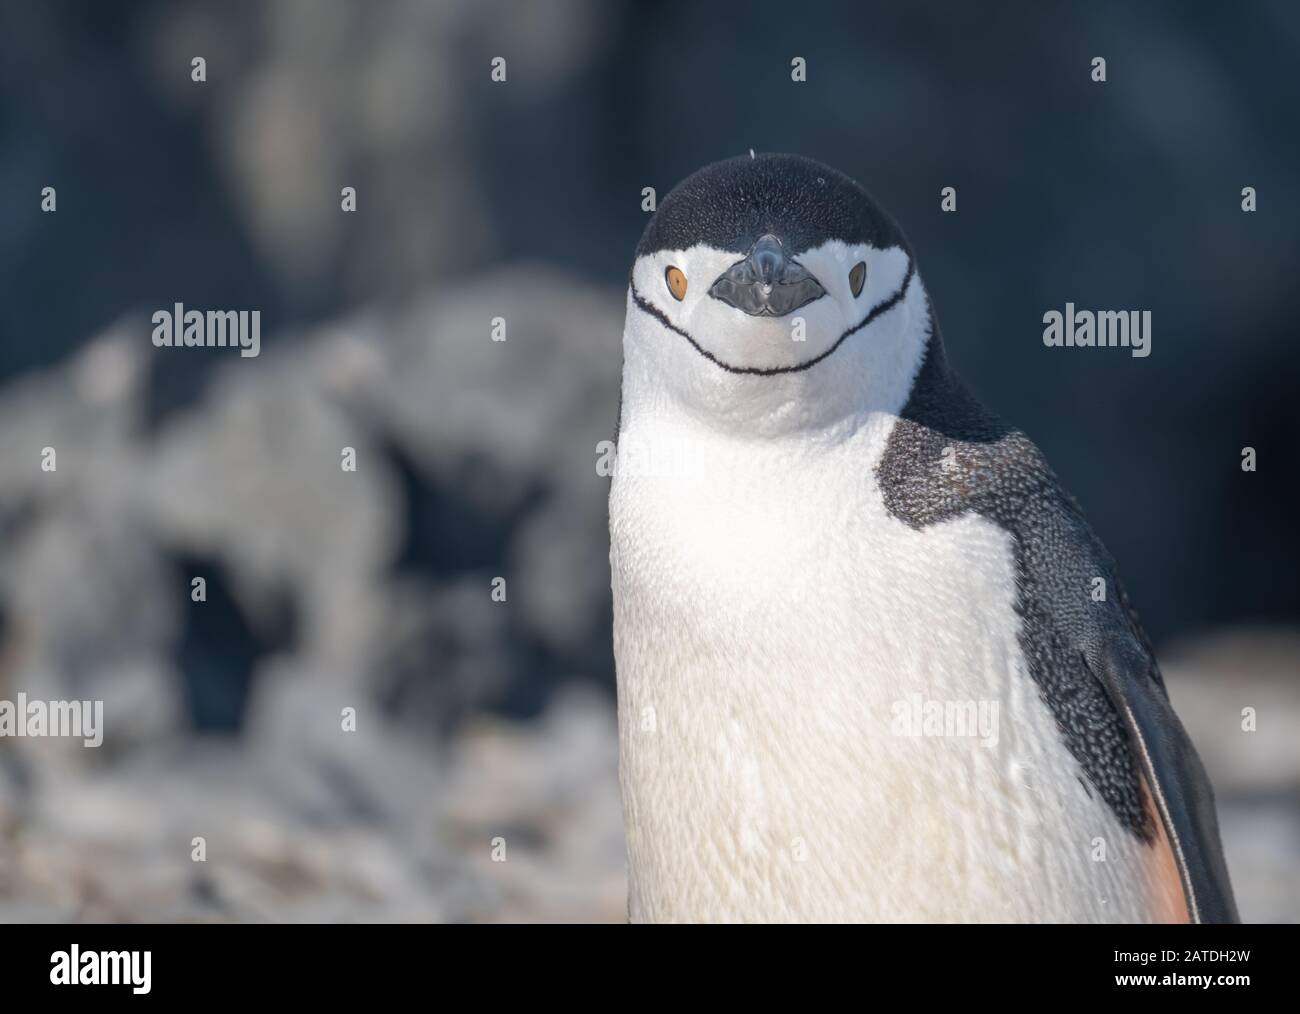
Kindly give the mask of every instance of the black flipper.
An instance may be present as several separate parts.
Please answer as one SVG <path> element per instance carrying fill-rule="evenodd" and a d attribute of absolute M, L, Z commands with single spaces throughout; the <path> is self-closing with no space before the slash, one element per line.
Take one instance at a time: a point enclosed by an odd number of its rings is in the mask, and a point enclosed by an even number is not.
<path fill-rule="evenodd" d="M 1212 789 L 1203 767 L 1154 670 L 1154 663 L 1136 639 L 1122 633 L 1090 646 L 1083 654 L 1089 669 L 1106 689 L 1128 729 L 1135 759 L 1144 773 L 1179 869 L 1190 917 L 1196 923 L 1231 923 L 1239 919 L 1222 851 Z"/>

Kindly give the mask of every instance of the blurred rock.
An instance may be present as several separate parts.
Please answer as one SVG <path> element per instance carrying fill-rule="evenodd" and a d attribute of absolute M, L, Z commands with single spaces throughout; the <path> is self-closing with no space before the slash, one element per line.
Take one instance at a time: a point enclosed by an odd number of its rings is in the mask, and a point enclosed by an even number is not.
<path fill-rule="evenodd" d="M 621 919 L 623 902 L 622 841 L 612 700 L 604 507 L 608 486 L 595 472 L 596 443 L 612 434 L 619 362 L 620 305 L 555 272 L 520 266 L 385 317 L 367 314 L 264 347 L 259 360 L 218 359 L 203 397 L 153 430 L 140 418 L 141 390 L 157 357 L 186 353 L 151 348 L 146 331 L 125 320 L 68 363 L 0 388 L 0 424 L 7 436 L 0 459 L 0 693 L 105 701 L 104 747 L 48 739 L 0 741 L 1 919 L 382 920 Z M 199 677 L 237 692 L 238 737 L 192 737 L 191 728 L 224 726 L 204 709 L 226 706 Z M 484 710 L 544 715 L 534 728 L 484 716 Z M 508 841 L 508 862 L 491 862 L 490 841 L 499 834 Z M 193 837 L 207 838 L 208 863 L 190 861 Z M 490 341 L 491 317 L 508 319 L 507 341 Z M 41 471 L 41 449 L 56 447 L 57 471 Z M 357 472 L 340 470 L 342 448 L 356 448 Z M 193 577 L 207 580 L 207 601 L 191 601 Z M 506 578 L 506 601 L 492 601 L 493 578 Z M 342 731 L 343 708 L 355 708 L 356 732 Z M 589 689 L 552 694 L 575 679 Z"/>
<path fill-rule="evenodd" d="M 33 783 L 25 803 L 0 794 L 0 921 L 343 921 L 619 921 L 625 892 L 614 720 L 608 702 L 588 692 L 561 696 L 544 720 L 531 726 L 485 719 L 440 750 L 383 724 L 363 709 L 357 733 L 341 732 L 336 713 L 308 707 L 299 713 L 300 734 L 292 740 L 257 740 L 243 747 L 226 740 L 141 750 L 128 762 L 86 774 L 40 763 L 27 772 Z M 506 862 L 491 861 L 492 839 L 500 834 L 507 840 Z M 192 860 L 193 838 L 205 838 L 206 862 Z"/>
<path fill-rule="evenodd" d="M 7 435 L 0 461 L 0 591 L 6 616 L 4 684 L 49 698 L 93 696 L 107 701 L 111 743 L 181 732 L 207 716 L 183 713 L 175 673 L 198 663 L 182 645 L 196 620 L 221 608 L 234 611 L 208 638 L 245 637 L 249 645 L 231 656 L 255 685 L 262 666 L 282 654 L 421 729 L 444 731 L 483 706 L 526 713 L 541 709 L 551 687 L 574 675 L 609 685 L 606 483 L 595 471 L 596 443 L 612 434 L 617 401 L 619 308 L 612 298 L 543 268 L 516 268 L 495 273 L 443 299 L 434 295 L 385 321 L 371 315 L 286 339 L 250 361 L 233 354 L 213 363 L 214 377 L 204 397 L 153 433 L 137 417 L 148 363 L 191 350 L 155 349 L 125 321 L 69 363 L 0 389 L 0 423 Z M 195 576 L 227 595 L 230 604 L 190 602 Z M 507 341 L 491 342 L 488 322 L 497 315 L 508 321 Z M 57 471 L 39 469 L 44 446 L 57 449 Z M 356 450 L 357 471 L 339 468 L 344 447 Z M 505 578 L 506 602 L 492 601 L 492 581 Z"/>

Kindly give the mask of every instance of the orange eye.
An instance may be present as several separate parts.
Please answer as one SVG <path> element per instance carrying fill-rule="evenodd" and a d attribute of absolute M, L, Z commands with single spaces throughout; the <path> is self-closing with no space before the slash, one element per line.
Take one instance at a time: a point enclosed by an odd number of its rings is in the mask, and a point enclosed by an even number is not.
<path fill-rule="evenodd" d="M 866 266 L 865 262 L 858 262 L 851 270 L 849 274 L 849 278 L 852 294 L 855 298 L 860 295 L 865 282 Z"/>
<path fill-rule="evenodd" d="M 678 301 L 684 300 L 688 285 L 685 274 L 673 265 L 666 269 L 665 275 L 666 283 L 673 297 Z"/>

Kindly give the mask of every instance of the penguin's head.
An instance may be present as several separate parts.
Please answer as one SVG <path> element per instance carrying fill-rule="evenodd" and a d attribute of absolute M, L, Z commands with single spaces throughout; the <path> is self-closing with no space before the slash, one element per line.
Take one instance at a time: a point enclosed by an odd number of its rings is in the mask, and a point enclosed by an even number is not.
<path fill-rule="evenodd" d="M 686 179 L 662 200 L 642 236 L 631 273 L 625 349 L 627 368 L 641 370 L 643 382 L 664 384 L 696 411 L 719 413 L 782 411 L 812 422 L 854 406 L 827 404 L 829 397 L 858 403 L 894 401 L 900 373 L 923 353 L 928 322 L 914 319 L 924 300 L 905 238 L 893 221 L 855 181 L 820 163 L 797 155 L 752 153 L 706 166 Z"/>

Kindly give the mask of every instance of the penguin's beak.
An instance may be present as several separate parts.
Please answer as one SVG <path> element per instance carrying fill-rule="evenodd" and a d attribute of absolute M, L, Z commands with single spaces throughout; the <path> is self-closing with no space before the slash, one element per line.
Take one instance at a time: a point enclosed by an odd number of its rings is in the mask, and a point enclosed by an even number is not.
<path fill-rule="evenodd" d="M 802 266 L 787 256 L 779 238 L 770 233 L 759 238 L 747 256 L 734 264 L 715 281 L 709 291 L 710 295 L 750 315 L 781 317 L 825 295 L 824 287 Z"/>

